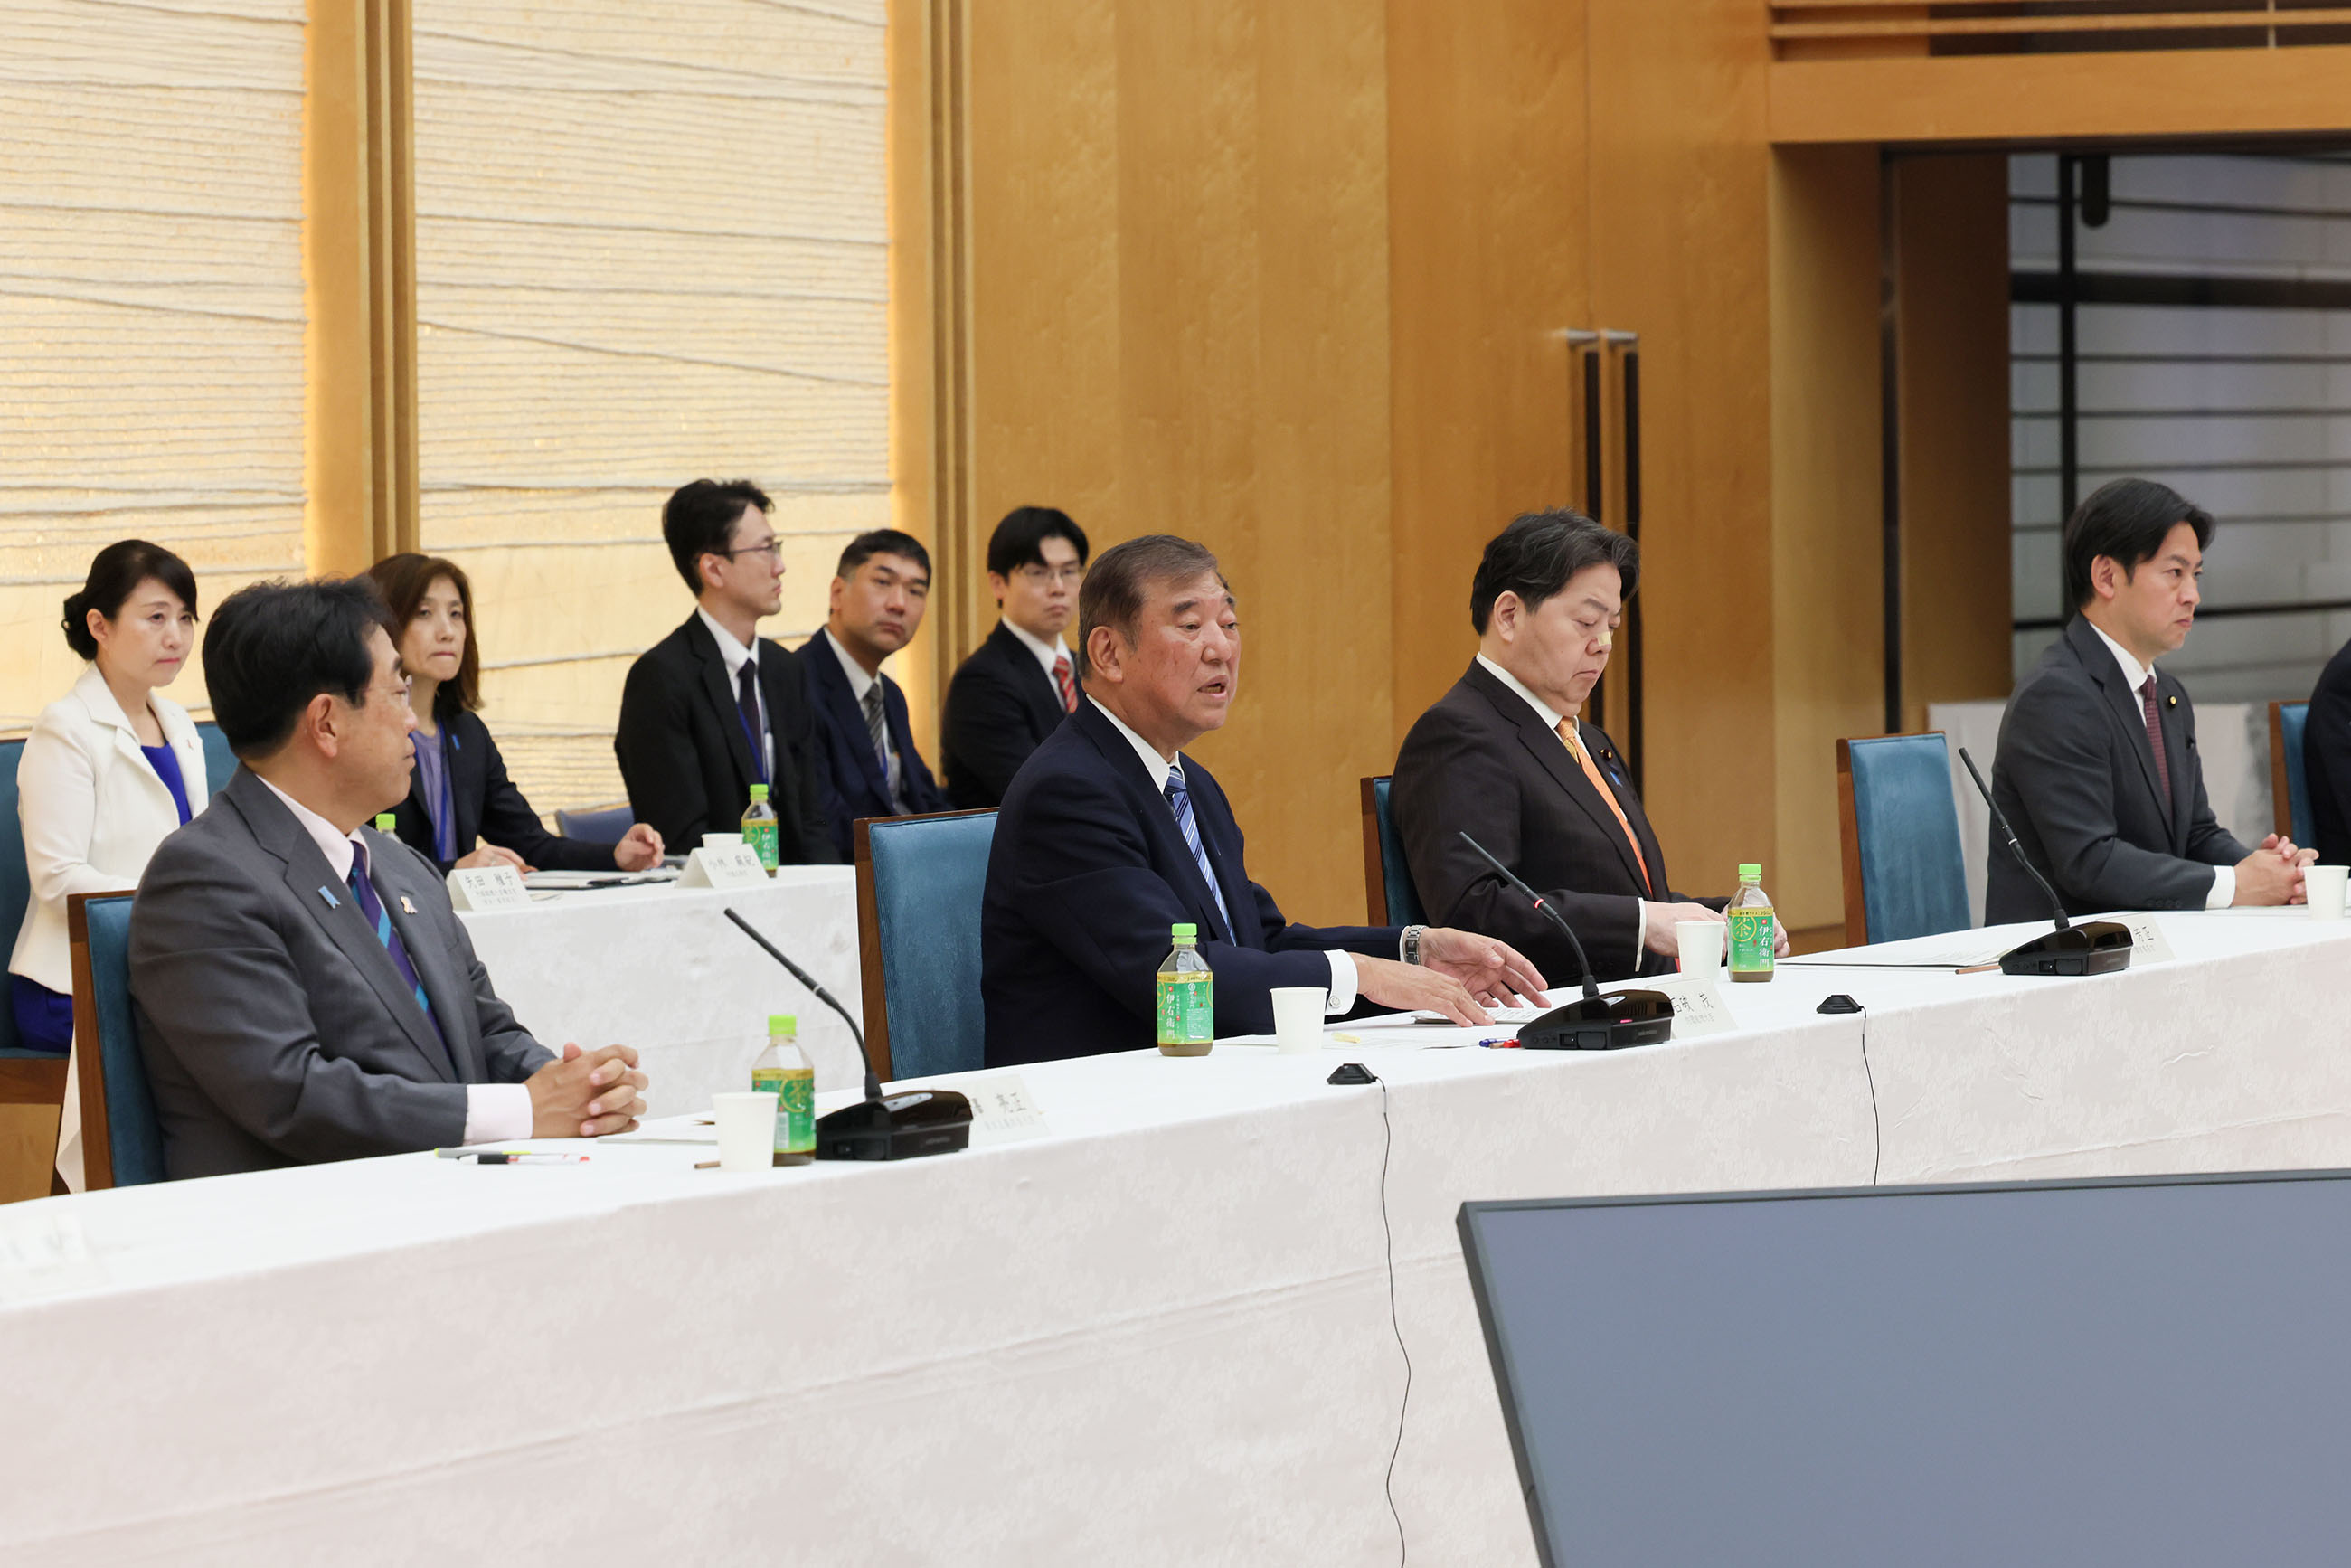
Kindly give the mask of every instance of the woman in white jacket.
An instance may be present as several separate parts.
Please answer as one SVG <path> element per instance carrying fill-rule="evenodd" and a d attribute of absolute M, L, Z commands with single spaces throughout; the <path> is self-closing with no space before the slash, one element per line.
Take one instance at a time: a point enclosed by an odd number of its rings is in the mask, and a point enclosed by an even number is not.
<path fill-rule="evenodd" d="M 8 967 L 12 1006 L 22 1045 L 67 1052 L 72 1044 L 71 977 L 66 905 L 70 894 L 134 889 L 154 849 L 209 800 L 202 742 L 185 710 L 159 691 L 177 678 L 193 647 L 197 601 L 193 572 L 180 557 L 154 544 L 129 539 L 110 546 L 94 559 L 84 590 L 66 599 L 63 626 L 68 643 L 90 664 L 68 695 L 45 708 L 22 751 L 18 778 L 21 823 L 32 897 Z M 70 1067 L 59 1133 L 57 1171 L 74 1191 L 82 1187 L 78 1087 Z"/>

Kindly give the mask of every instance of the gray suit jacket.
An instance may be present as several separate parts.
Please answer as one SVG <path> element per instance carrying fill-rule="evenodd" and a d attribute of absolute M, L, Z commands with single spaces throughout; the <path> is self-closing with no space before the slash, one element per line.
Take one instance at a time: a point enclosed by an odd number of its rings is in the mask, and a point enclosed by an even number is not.
<path fill-rule="evenodd" d="M 437 1034 L 344 884 L 297 819 L 258 778 L 240 767 L 211 808 L 165 840 L 148 864 L 133 905 L 130 935 L 130 981 L 170 1175 L 173 1179 L 453 1145 L 462 1141 L 469 1084 L 520 1082 L 550 1059 L 496 997 L 433 865 L 393 837 L 364 829 L 375 884 L 442 1026 Z"/>
<path fill-rule="evenodd" d="M 2161 796 L 2141 702 L 2095 630 L 2078 614 L 2013 693 L 2003 716 L 1991 779 L 1993 794 L 2026 853 L 2054 886 L 2071 915 L 2123 910 L 2201 909 L 2212 885 L 2211 865 L 2234 865 L 2250 852 L 2214 819 L 2203 783 L 2192 706 L 2178 679 L 2157 671 L 2158 710 L 2172 787 L 2168 800 Z M 2050 915 L 2046 899 L 2015 862 L 1994 828 L 1988 863 L 1986 923 L 2039 920 Z"/>

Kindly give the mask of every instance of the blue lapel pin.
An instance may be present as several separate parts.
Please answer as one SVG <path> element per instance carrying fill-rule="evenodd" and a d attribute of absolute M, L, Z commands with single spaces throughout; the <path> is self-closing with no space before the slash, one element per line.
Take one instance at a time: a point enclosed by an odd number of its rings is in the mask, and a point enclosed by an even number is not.
<path fill-rule="evenodd" d="M 329 909 L 339 908 L 340 902 L 336 895 L 324 884 L 316 889 Z"/>

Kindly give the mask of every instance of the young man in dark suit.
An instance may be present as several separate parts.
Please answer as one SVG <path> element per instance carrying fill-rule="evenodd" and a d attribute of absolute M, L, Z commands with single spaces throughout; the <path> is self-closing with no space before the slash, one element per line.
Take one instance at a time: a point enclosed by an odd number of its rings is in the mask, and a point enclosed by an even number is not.
<path fill-rule="evenodd" d="M 946 809 L 946 800 L 914 745 L 905 695 L 881 668 L 885 659 L 909 643 L 924 619 L 930 580 L 928 553 L 918 540 L 898 530 L 880 529 L 857 536 L 843 551 L 830 592 L 828 624 L 798 651 L 824 762 L 826 811 L 831 838 L 841 860 L 852 855 L 852 823 L 858 819 L 927 813 Z"/>
<path fill-rule="evenodd" d="M 2310 696 L 2304 737 L 2304 770 L 2319 860 L 2329 864 L 2351 863 L 2351 643 L 2346 643 L 2326 664 Z"/>
<path fill-rule="evenodd" d="M 1467 831 L 1562 915 L 1603 980 L 1673 968 L 1678 923 L 1720 921 L 1723 899 L 1697 900 L 1671 890 L 1662 849 L 1609 737 L 1577 716 L 1604 674 L 1640 567 L 1635 542 L 1568 509 L 1521 516 L 1488 545 L 1471 586 L 1471 619 L 1481 646 L 1468 672 L 1409 731 L 1395 765 L 1391 800 L 1416 888 L 1431 916 L 1511 941 L 1557 977 L 1579 972 L 1568 940 L 1458 836 Z"/>
<path fill-rule="evenodd" d="M 2061 536 L 2066 591 L 2076 612 L 2060 637 L 2014 690 L 2003 716 L 1991 778 L 1992 793 L 2027 856 L 2053 886 L 2069 915 L 2299 903 L 2306 853 L 2273 833 L 2251 852 L 2216 822 L 2203 785 L 2192 707 L 2179 679 L 2153 666 L 2183 644 L 2201 598 L 2197 579 L 2215 527 L 2210 515 L 2163 485 L 2136 478 L 2112 481 L 2079 504 Z M 1986 924 L 2045 920 L 2051 915 L 2046 896 L 2017 863 L 1994 828 L 1988 863 Z"/>
<path fill-rule="evenodd" d="M 1326 992 L 1326 1014 L 1345 1014 L 1363 998 L 1384 1010 L 1434 1009 L 1462 1024 L 1489 1023 L 1486 1005 L 1540 1001 L 1542 976 L 1506 944 L 1444 927 L 1316 928 L 1287 923 L 1269 893 L 1247 876 L 1241 833 L 1217 782 L 1181 747 L 1224 723 L 1237 688 L 1239 644 L 1234 601 L 1211 553 L 1194 542 L 1157 534 L 1115 546 L 1093 566 L 1081 596 L 1081 647 L 1087 665 L 1088 696 L 1020 769 L 998 815 L 983 900 L 982 947 L 987 1062 L 993 1066 L 1147 1047 L 1155 1041 L 1155 977 L 1175 923 L 1194 922 L 1214 978 L 1215 1030 L 1220 1035 L 1270 1031 L 1272 988 L 1311 987 Z"/>
<path fill-rule="evenodd" d="M 1086 536 L 1066 513 L 1050 507 L 1022 507 L 1007 515 L 990 538 L 987 565 L 987 580 L 999 604 L 1000 620 L 987 640 L 961 664 L 950 684 L 942 716 L 942 771 L 948 799 L 958 810 L 996 807 L 1027 757 L 1079 706 L 1082 678 L 1062 634 L 1073 616 L 1089 552 Z"/>
<path fill-rule="evenodd" d="M 216 721 L 242 764 L 205 811 L 165 840 L 149 863 L 131 913 L 129 979 L 169 1175 L 174 1179 L 519 1138 L 603 1135 L 633 1126 L 646 1081 L 624 1045 L 555 1057 L 525 1031 L 497 996 L 453 910 L 438 868 L 395 838 L 363 825 L 407 794 L 412 760 L 408 694 L 382 605 L 365 579 L 314 583 L 260 583 L 237 591 L 218 607 L 204 643 L 204 666 Z"/>
<path fill-rule="evenodd" d="M 757 635 L 757 622 L 780 610 L 783 569 L 768 497 L 747 481 L 695 480 L 675 492 L 664 507 L 663 530 L 674 567 L 698 601 L 695 614 L 636 661 L 626 678 L 614 745 L 634 816 L 681 854 L 698 847 L 705 833 L 738 831 L 752 783 L 766 783 L 778 821 L 778 857 L 783 863 L 837 863 L 841 858 L 829 831 L 817 742 L 801 674 L 788 649 Z"/>

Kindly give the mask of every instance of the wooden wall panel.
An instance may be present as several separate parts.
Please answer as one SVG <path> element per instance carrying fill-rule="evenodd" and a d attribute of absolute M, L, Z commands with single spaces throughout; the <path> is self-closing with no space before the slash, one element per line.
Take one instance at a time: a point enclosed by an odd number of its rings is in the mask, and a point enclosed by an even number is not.
<path fill-rule="evenodd" d="M 2008 159 L 2001 153 L 1906 156 L 1892 164 L 1897 348 L 1904 728 L 1923 729 L 1929 703 L 2005 698 L 2011 685 L 2011 541 L 2010 486 Z"/>
<path fill-rule="evenodd" d="M 1183 532 L 1217 549 L 1240 600 L 1245 631 L 1241 699 L 1228 727 L 1196 748 L 1229 789 L 1252 845 L 1252 869 L 1299 918 L 1334 921 L 1361 914 L 1352 780 L 1392 758 L 1384 621 L 1389 599 L 1385 37 L 1379 9 L 1347 0 L 1059 1 L 980 11 L 971 17 L 974 531 L 980 538 L 1012 505 L 1062 505 L 1101 546 L 1152 530 Z"/>
<path fill-rule="evenodd" d="M 1478 646 L 1467 610 L 1470 580 L 1484 544 L 1520 511 L 1577 502 L 1571 358 L 1562 329 L 1590 325 L 1584 82 L 1586 61 L 1580 6 L 1534 0 L 1453 7 L 1393 0 L 1388 6 L 1390 325 L 1393 423 L 1394 716 L 1396 741 L 1459 674 Z"/>

